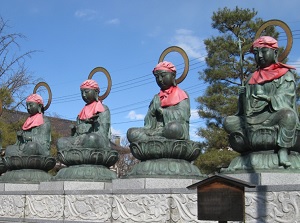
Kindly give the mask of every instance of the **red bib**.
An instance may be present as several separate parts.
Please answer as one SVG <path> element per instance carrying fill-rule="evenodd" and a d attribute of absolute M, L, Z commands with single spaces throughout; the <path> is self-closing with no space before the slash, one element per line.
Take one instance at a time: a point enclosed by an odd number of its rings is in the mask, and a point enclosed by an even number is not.
<path fill-rule="evenodd" d="M 106 111 L 105 110 L 101 102 L 99 101 L 95 101 L 91 103 L 86 105 L 85 106 L 81 111 L 78 116 L 79 116 L 79 119 L 83 120 L 91 118 L 91 117 L 100 112 Z"/>
<path fill-rule="evenodd" d="M 249 79 L 249 84 L 260 84 L 277 79 L 284 75 L 289 69 L 295 69 L 295 67 L 284 64 L 278 62 L 278 63 L 270 65 L 271 66 L 261 69 L 260 69 L 254 72 L 250 80 Z"/>
<path fill-rule="evenodd" d="M 177 104 L 188 97 L 186 93 L 183 90 L 176 86 L 173 86 L 166 90 L 161 90 L 159 93 L 160 100 L 161 104 L 162 107 L 166 107 L 175 105 Z"/>
<path fill-rule="evenodd" d="M 39 113 L 36 114 L 32 116 L 29 116 L 25 122 L 22 127 L 23 130 L 27 130 L 41 125 L 44 124 L 43 114 Z"/>

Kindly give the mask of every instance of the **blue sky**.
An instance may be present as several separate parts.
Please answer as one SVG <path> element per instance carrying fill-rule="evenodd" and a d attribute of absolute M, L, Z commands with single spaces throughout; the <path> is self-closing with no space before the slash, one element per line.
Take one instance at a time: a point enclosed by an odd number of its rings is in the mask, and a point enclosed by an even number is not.
<path fill-rule="evenodd" d="M 53 95 L 53 102 L 45 114 L 75 121 L 77 115 L 84 105 L 80 95 L 79 86 L 85 80 L 92 69 L 96 67 L 105 67 L 111 75 L 113 85 L 110 95 L 103 101 L 111 110 L 112 133 L 125 137 L 128 127 L 143 127 L 143 118 L 147 111 L 148 105 L 152 98 L 159 90 L 152 75 L 152 70 L 157 63 L 160 55 L 166 48 L 174 45 L 182 47 L 187 53 L 190 60 L 190 70 L 187 77 L 179 86 L 190 94 L 191 102 L 191 139 L 196 140 L 201 140 L 195 136 L 196 129 L 205 122 L 197 116 L 195 98 L 204 92 L 205 86 L 198 78 L 198 72 L 205 67 L 204 58 L 206 54 L 203 40 L 214 35 L 219 35 L 217 31 L 211 28 L 211 15 L 220 8 L 226 7 L 254 8 L 263 20 L 280 19 L 287 23 L 294 33 L 294 44 L 290 57 L 290 64 L 295 65 L 299 64 L 300 26 L 300 0 L 292 0 L 283 1 L 275 0 L 247 1 L 229 0 L 212 0 L 208 1 L 200 0 L 155 0 L 151 1 L 139 0 L 112 0 L 108 1 L 96 0 L 1 0 L 0 16 L 9 21 L 10 31 L 24 34 L 28 38 L 20 43 L 22 53 L 31 50 L 39 50 L 25 62 L 35 78 L 39 78 L 50 85 Z M 175 53 L 170 53 L 165 59 L 170 61 L 177 65 L 178 74 L 183 69 L 181 57 Z M 93 78 L 98 82 L 103 94 L 108 84 L 103 74 L 97 73 Z M 30 95 L 33 89 L 28 89 Z"/>

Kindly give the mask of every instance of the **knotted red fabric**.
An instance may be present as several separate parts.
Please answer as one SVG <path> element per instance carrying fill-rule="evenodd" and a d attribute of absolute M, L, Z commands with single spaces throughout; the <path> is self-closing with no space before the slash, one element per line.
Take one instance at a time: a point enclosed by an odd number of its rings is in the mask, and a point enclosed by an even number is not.
<path fill-rule="evenodd" d="M 186 93 L 183 90 L 176 86 L 171 86 L 169 89 L 165 90 L 160 90 L 159 94 L 161 105 L 162 107 L 166 107 L 175 105 L 177 104 L 188 97 Z"/>
<path fill-rule="evenodd" d="M 157 70 L 163 70 L 169 72 L 175 72 L 176 74 L 176 67 L 170 62 L 165 61 L 158 63 L 154 69 L 153 68 L 153 73 Z"/>
<path fill-rule="evenodd" d="M 97 89 L 100 93 L 100 89 L 98 83 L 96 81 L 89 79 L 85 81 L 80 85 L 80 89 Z"/>
<path fill-rule="evenodd" d="M 34 127 L 40 126 L 40 125 L 44 124 L 43 114 L 42 113 L 38 113 L 34 115 L 28 117 L 22 127 L 23 130 L 28 130 Z"/>
<path fill-rule="evenodd" d="M 40 126 L 40 125 L 44 124 L 43 114 L 41 113 L 37 113 L 37 114 L 29 116 L 26 120 L 22 127 L 23 130 L 28 130 L 34 127 Z M 37 94 L 32 94 L 27 97 L 26 102 L 34 102 L 43 105 L 43 100 L 41 96 Z"/>
<path fill-rule="evenodd" d="M 88 119 L 97 114 L 97 113 L 104 112 L 105 110 L 101 102 L 99 101 L 95 101 L 91 103 L 84 106 L 84 107 L 79 114 L 79 119 L 82 120 Z"/>
<path fill-rule="evenodd" d="M 253 52 L 253 49 L 256 48 L 262 48 L 266 47 L 264 48 L 278 49 L 278 44 L 277 40 L 272 37 L 268 36 L 262 36 L 260 37 L 254 41 L 250 49 L 250 52 Z"/>
<path fill-rule="evenodd" d="M 289 69 L 295 69 L 295 67 L 291 66 L 281 63 L 278 62 L 278 63 L 273 64 L 268 67 L 260 69 L 254 72 L 250 80 L 249 79 L 249 84 L 260 84 L 271 81 L 275 79 L 277 79 L 284 75 Z"/>

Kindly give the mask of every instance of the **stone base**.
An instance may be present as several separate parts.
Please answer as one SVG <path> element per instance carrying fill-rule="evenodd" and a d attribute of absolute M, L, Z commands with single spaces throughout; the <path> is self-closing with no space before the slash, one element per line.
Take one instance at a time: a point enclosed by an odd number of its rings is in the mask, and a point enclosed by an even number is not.
<path fill-rule="evenodd" d="M 206 176 L 201 174 L 200 170 L 196 166 L 185 160 L 177 159 L 152 159 L 154 160 L 149 160 L 141 162 L 135 165 L 131 171 L 127 174 L 126 178 L 139 178 L 139 177 L 143 178 L 147 177 L 156 178 L 191 178 L 193 179 L 198 178 L 199 180 L 205 178 Z"/>
<path fill-rule="evenodd" d="M 230 176 L 230 177 L 245 181 L 259 186 L 263 186 L 284 185 L 300 185 L 300 173 L 273 173 L 263 172 L 261 173 L 229 173 L 224 173 L 224 175 Z"/>
<path fill-rule="evenodd" d="M 110 181 L 117 178 L 117 176 L 115 172 L 110 170 L 106 167 L 101 165 L 73 165 L 75 166 L 71 166 L 61 169 L 53 179 L 55 180 L 62 181 Z"/>
<path fill-rule="evenodd" d="M 291 163 L 291 167 L 285 168 L 284 166 L 280 166 L 279 163 L 278 154 L 270 151 L 265 152 L 260 152 L 250 153 L 245 155 L 241 155 L 233 159 L 230 164 L 228 168 L 221 169 L 221 173 L 244 173 L 267 172 L 281 172 L 285 173 L 294 172 L 300 172 L 300 153 L 293 152 L 288 156 Z"/>
<path fill-rule="evenodd" d="M 7 173 L 2 174 L 0 178 L 0 182 L 5 182 L 24 183 L 38 183 L 42 181 L 47 181 L 51 180 L 52 177 L 53 176 L 42 170 L 34 169 L 21 169 L 19 170 L 14 170 L 5 172 Z"/>

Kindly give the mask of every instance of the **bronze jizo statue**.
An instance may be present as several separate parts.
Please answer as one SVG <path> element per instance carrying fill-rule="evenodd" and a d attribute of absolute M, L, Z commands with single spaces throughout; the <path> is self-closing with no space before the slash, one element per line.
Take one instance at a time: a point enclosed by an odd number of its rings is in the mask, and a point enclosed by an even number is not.
<path fill-rule="evenodd" d="M 96 81 L 89 79 L 81 83 L 80 89 L 82 98 L 86 103 L 86 104 L 78 115 L 77 118 L 76 125 L 71 125 L 71 136 L 62 138 L 59 139 L 57 145 L 59 150 L 64 150 L 73 149 L 74 147 L 95 148 L 107 148 L 110 144 L 109 145 L 110 131 L 110 112 L 107 106 L 102 104 L 98 98 L 100 89 Z"/>
<path fill-rule="evenodd" d="M 263 163 L 256 168 L 272 169 L 282 167 L 286 168 L 291 166 L 293 161 L 289 159 L 290 150 L 295 150 L 295 145 L 297 141 L 297 137 L 296 133 L 299 128 L 299 123 L 298 112 L 296 102 L 296 86 L 294 74 L 292 72 L 295 68 L 291 66 L 278 62 L 278 45 L 277 40 L 269 36 L 261 36 L 253 42 L 251 49 L 257 64 L 257 70 L 246 79 L 245 86 L 240 87 L 239 92 L 239 101 L 237 114 L 225 118 L 224 125 L 225 130 L 229 133 L 229 140 L 233 149 L 241 154 L 244 158 L 243 165 L 247 166 L 245 162 L 247 155 L 250 160 L 256 159 L 255 163 Z M 269 151 L 272 153 L 262 153 L 262 151 Z M 256 157 L 252 156 L 252 154 L 256 154 Z M 277 158 L 273 156 L 277 153 Z"/>
<path fill-rule="evenodd" d="M 198 178 L 202 176 L 198 168 L 190 163 L 192 161 L 196 159 L 200 152 L 200 149 L 198 144 L 190 140 L 189 135 L 190 101 L 188 94 L 177 86 L 186 77 L 188 70 L 188 58 L 184 51 L 178 47 L 170 47 L 163 52 L 158 63 L 153 70 L 153 74 L 157 84 L 160 89 L 159 93 L 155 94 L 150 104 L 144 120 L 144 127 L 127 129 L 127 137 L 130 143 L 130 148 L 133 155 L 142 162 L 138 163 L 127 175 L 127 177 L 163 177 L 170 178 L 174 177 L 179 178 Z M 183 56 L 185 63 L 185 67 L 184 71 L 180 77 L 176 79 L 176 68 L 171 62 L 163 61 L 164 56 L 171 51 L 177 51 Z"/>
<path fill-rule="evenodd" d="M 0 179 L 3 182 L 29 182 L 33 183 L 50 180 L 52 176 L 46 172 L 50 170 L 56 165 L 56 161 L 50 154 L 51 132 L 51 125 L 49 119 L 44 115 L 44 111 L 49 107 L 52 99 L 52 94 L 49 86 L 44 82 L 39 82 L 36 86 L 32 94 L 27 97 L 26 101 L 26 105 L 29 116 L 24 123 L 21 130 L 17 132 L 17 140 L 14 145 L 10 145 L 5 149 L 4 156 L 2 159 L 4 164 L 9 171 L 4 174 Z M 36 93 L 37 89 L 43 85 L 48 90 L 49 96 L 48 102 L 45 107 L 42 97 Z"/>
<path fill-rule="evenodd" d="M 23 125 L 21 130 L 17 132 L 17 140 L 15 144 L 7 147 L 5 151 L 5 156 L 10 156 L 33 155 L 37 155 L 48 156 L 50 151 L 51 133 L 51 127 L 50 122 L 48 118 L 44 116 L 44 105 L 43 100 L 41 96 L 37 94 L 30 94 L 26 100 L 26 104 L 27 110 L 30 115 L 27 119 Z"/>
<path fill-rule="evenodd" d="M 116 173 L 108 169 L 108 168 L 116 163 L 118 159 L 118 154 L 116 150 L 111 149 L 110 134 L 110 110 L 106 105 L 102 104 L 102 100 L 108 95 L 111 87 L 111 79 L 107 70 L 101 67 L 97 67 L 92 70 L 87 80 L 83 82 L 80 86 L 81 95 L 83 100 L 86 104 L 78 115 L 76 125 L 71 126 L 71 136 L 60 138 L 57 143 L 58 151 L 58 160 L 69 167 L 60 169 L 54 179 L 57 180 L 94 181 L 106 181 L 116 178 Z M 108 87 L 106 91 L 103 95 L 99 96 L 100 90 L 98 83 L 91 79 L 94 74 L 99 71 L 103 72 L 106 76 L 108 80 Z"/>
<path fill-rule="evenodd" d="M 127 133 L 127 137 L 130 142 L 160 138 L 183 140 L 189 139 L 189 129 L 190 107 L 190 103 L 188 94 L 177 86 L 176 81 L 176 67 L 170 62 L 165 61 L 160 63 L 154 68 L 153 73 L 157 84 L 161 89 L 159 93 L 155 95 L 151 102 L 145 118 L 145 123 L 143 128 L 130 128 Z"/>

